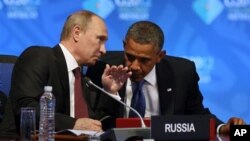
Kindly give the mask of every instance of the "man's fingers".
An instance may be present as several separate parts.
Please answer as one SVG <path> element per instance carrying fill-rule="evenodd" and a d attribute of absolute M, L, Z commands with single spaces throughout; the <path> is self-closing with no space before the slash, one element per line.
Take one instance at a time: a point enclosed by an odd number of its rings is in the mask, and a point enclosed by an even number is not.
<path fill-rule="evenodd" d="M 101 126 L 102 125 L 100 121 L 96 120 L 92 120 L 92 123 L 97 126 Z"/>
<path fill-rule="evenodd" d="M 242 125 L 246 124 L 244 120 L 239 118 L 231 118 L 229 121 L 230 124 L 238 125 Z"/>

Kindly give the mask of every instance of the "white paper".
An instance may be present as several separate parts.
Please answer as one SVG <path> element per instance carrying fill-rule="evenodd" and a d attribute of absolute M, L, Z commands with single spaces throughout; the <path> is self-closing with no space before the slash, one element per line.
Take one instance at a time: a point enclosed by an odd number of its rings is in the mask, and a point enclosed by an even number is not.
<path fill-rule="evenodd" d="M 86 130 L 78 130 L 70 129 L 67 129 L 63 130 L 56 132 L 56 134 L 65 133 L 65 132 L 69 132 L 77 136 L 83 135 L 98 136 L 99 136 L 104 132 L 100 131 L 102 132 L 98 131 Z"/>

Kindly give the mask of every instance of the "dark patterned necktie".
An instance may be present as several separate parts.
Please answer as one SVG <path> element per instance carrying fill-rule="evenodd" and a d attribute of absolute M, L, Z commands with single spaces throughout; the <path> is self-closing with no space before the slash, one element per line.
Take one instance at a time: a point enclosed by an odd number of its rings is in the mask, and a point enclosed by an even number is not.
<path fill-rule="evenodd" d="M 131 107 L 132 107 L 138 111 L 143 118 L 145 114 L 146 103 L 145 100 L 145 97 L 142 90 L 142 87 L 145 81 L 143 80 L 139 82 L 135 82 L 132 86 L 133 94 L 131 102 Z M 129 117 L 138 117 L 134 112 L 130 110 L 129 115 Z"/>
<path fill-rule="evenodd" d="M 86 102 L 83 96 L 84 94 L 83 95 L 82 82 L 82 77 L 80 68 L 79 67 L 73 70 L 73 71 L 75 78 L 74 90 L 75 96 L 75 106 L 74 104 L 75 110 L 75 118 L 79 118 L 88 117 L 88 110 Z"/>

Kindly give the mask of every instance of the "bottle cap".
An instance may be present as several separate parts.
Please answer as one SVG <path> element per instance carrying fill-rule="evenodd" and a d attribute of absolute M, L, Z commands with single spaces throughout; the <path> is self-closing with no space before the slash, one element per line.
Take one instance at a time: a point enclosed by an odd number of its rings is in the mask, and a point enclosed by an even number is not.
<path fill-rule="evenodd" d="M 44 91 L 50 91 L 51 93 L 52 89 L 52 86 L 44 86 Z"/>

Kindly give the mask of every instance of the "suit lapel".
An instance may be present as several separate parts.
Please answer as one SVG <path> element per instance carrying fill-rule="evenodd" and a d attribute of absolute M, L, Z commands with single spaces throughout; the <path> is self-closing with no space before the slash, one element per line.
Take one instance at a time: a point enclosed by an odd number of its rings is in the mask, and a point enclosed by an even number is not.
<path fill-rule="evenodd" d="M 124 101 L 126 92 L 126 87 L 127 83 L 126 85 L 127 81 L 119 91 L 120 97 L 121 97 L 121 101 L 126 102 Z M 120 113 L 119 112 L 119 116 L 123 116 L 124 114 L 124 110 L 125 112 L 126 107 L 124 107 L 124 106 L 120 104 L 121 105 L 119 109 Z M 130 105 L 129 104 L 129 106 L 130 106 Z"/>
<path fill-rule="evenodd" d="M 65 105 L 66 113 L 70 114 L 70 108 L 69 110 L 70 105 L 69 90 L 69 83 L 68 72 L 65 58 L 61 49 L 59 45 L 58 45 L 53 48 L 53 51 L 55 58 L 56 56 L 55 64 L 57 69 L 57 73 L 59 76 L 61 84 L 64 94 L 64 96 L 67 98 L 63 98 L 67 101 L 65 101 Z"/>
<path fill-rule="evenodd" d="M 174 113 L 174 102 L 176 89 L 175 86 L 174 74 L 171 68 L 169 63 L 165 60 L 163 60 L 158 64 L 156 66 L 156 74 L 158 87 L 159 95 L 159 99 L 160 105 L 161 115 L 172 114 Z"/>

